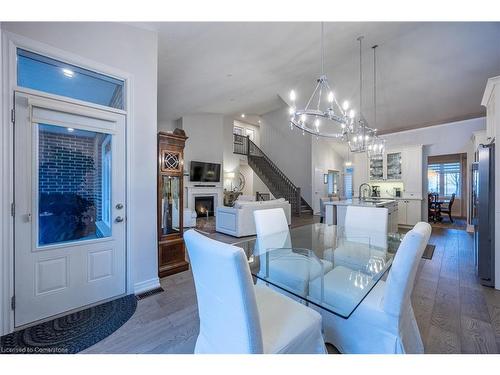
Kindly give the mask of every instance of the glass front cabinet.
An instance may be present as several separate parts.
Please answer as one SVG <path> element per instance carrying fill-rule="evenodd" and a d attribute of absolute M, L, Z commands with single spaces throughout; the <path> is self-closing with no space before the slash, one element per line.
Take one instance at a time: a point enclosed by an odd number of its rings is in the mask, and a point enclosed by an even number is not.
<path fill-rule="evenodd" d="M 383 156 L 373 157 L 369 158 L 368 165 L 369 163 L 369 181 L 402 181 L 402 152 L 386 152 Z"/>
<path fill-rule="evenodd" d="M 158 137 L 158 240 L 158 254 L 159 278 L 187 270 L 189 268 L 189 264 L 186 259 L 183 237 L 183 151 L 187 138 L 183 130 L 177 129 L 172 133 L 159 132 Z"/>

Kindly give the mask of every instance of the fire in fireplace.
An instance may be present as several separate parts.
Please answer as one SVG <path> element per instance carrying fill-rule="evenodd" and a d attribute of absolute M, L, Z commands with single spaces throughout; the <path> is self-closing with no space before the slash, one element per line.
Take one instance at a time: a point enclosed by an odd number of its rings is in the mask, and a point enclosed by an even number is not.
<path fill-rule="evenodd" d="M 197 217 L 201 217 L 214 216 L 214 197 L 212 196 L 197 196 L 199 197 L 195 197 L 195 210 L 197 214 Z"/>

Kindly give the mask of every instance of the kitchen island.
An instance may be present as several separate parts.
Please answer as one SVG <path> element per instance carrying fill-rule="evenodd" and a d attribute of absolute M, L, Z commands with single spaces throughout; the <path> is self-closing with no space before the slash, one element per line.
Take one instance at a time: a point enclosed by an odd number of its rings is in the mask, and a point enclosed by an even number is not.
<path fill-rule="evenodd" d="M 344 226 L 345 222 L 345 216 L 348 206 L 360 206 L 367 207 L 388 208 L 388 231 L 395 233 L 398 229 L 398 203 L 396 200 L 379 198 L 372 198 L 360 199 L 354 198 L 354 199 L 334 201 L 325 202 L 325 222 L 330 225 Z"/>

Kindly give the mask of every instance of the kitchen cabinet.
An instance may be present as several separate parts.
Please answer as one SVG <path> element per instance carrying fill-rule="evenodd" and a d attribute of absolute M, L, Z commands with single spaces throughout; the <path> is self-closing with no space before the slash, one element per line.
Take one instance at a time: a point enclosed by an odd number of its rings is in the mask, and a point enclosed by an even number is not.
<path fill-rule="evenodd" d="M 352 154 L 353 174 L 353 181 L 352 185 L 353 191 L 353 196 L 356 197 L 358 196 L 358 189 L 361 184 L 367 182 L 368 170 L 368 159 L 366 153 L 358 153 Z"/>
<path fill-rule="evenodd" d="M 421 221 L 421 213 L 422 199 L 399 199 L 398 202 L 398 224 L 403 225 L 407 225 L 412 226 Z"/>
<path fill-rule="evenodd" d="M 374 182 L 379 181 L 402 181 L 402 165 L 403 155 L 402 151 L 397 151 L 388 151 L 382 156 L 380 156 L 369 158 L 369 172 L 368 176 L 369 180 Z"/>
<path fill-rule="evenodd" d="M 422 170 L 423 158 L 422 149 L 422 145 L 416 146 L 407 146 L 402 152 L 402 179 L 404 187 L 403 194 L 403 198 L 423 199 L 422 190 L 423 179 Z"/>

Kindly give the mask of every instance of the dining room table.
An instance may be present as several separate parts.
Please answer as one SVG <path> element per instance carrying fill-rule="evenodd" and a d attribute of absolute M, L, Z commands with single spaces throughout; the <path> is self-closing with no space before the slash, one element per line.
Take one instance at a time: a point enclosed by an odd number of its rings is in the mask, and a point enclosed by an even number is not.
<path fill-rule="evenodd" d="M 404 235 L 400 233 L 388 233 L 380 234 L 322 223 L 314 223 L 256 238 L 245 239 L 233 245 L 244 248 L 255 283 L 267 285 L 307 305 L 327 311 L 346 319 L 351 315 L 375 286 L 385 278 Z M 382 236 L 387 246 L 376 246 L 372 243 L 381 244 L 380 237 L 375 241 L 375 236 Z"/>

